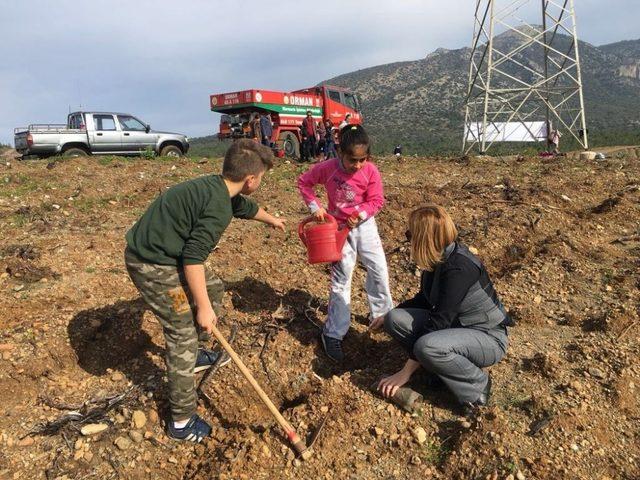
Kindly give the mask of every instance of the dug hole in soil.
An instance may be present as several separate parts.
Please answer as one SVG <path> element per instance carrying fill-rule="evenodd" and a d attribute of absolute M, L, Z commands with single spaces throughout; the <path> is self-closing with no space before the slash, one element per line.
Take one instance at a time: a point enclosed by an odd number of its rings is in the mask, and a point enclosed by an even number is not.
<path fill-rule="evenodd" d="M 325 316 L 329 281 L 327 266 L 309 266 L 294 227 L 306 214 L 294 181 L 309 166 L 281 163 L 267 175 L 255 197 L 267 210 L 289 220 L 286 235 L 254 222 L 235 220 L 206 264 L 226 281 L 225 316 L 220 325 L 226 335 L 236 326 L 235 348 L 263 388 L 304 439 L 325 420 L 309 462 L 296 460 L 278 426 L 233 364 L 221 368 L 206 382 L 198 410 L 214 427 L 213 437 L 201 445 L 175 443 L 163 433 L 167 402 L 162 330 L 131 284 L 123 264 L 124 234 L 157 195 L 174 183 L 220 170 L 220 160 L 153 160 L 106 158 L 78 158 L 55 162 L 2 160 L 0 196 L 0 405 L 0 478 L 253 479 L 269 478 L 634 479 L 639 478 L 639 345 L 640 227 L 637 156 L 632 154 L 602 161 L 583 162 L 576 159 L 446 158 L 376 159 L 384 179 L 387 204 L 377 219 L 389 263 L 393 295 L 396 303 L 416 293 L 419 279 L 404 236 L 409 211 L 431 201 L 445 206 L 458 224 L 462 241 L 479 252 L 504 302 L 519 324 L 511 331 L 508 356 L 491 370 L 494 402 L 471 423 L 457 416 L 447 391 L 423 391 L 425 398 L 416 414 L 408 414 L 373 394 L 368 387 L 382 374 L 395 372 L 407 357 L 384 333 L 368 333 L 363 269 L 356 270 L 353 283 L 353 323 L 344 345 L 348 361 L 340 369 L 323 358 L 316 339 Z M 55 422 L 76 411 L 89 416 L 98 433 L 83 434 L 77 421 L 57 428 Z"/>

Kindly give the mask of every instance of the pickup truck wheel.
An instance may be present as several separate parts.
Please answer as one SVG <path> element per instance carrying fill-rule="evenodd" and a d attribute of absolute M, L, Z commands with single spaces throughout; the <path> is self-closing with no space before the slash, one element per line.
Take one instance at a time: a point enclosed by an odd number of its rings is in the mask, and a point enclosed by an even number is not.
<path fill-rule="evenodd" d="M 279 141 L 282 145 L 282 149 L 283 149 L 286 156 L 292 158 L 298 158 L 300 155 L 300 147 L 299 142 L 297 138 L 293 133 L 289 132 L 282 132 L 279 136 Z"/>
<path fill-rule="evenodd" d="M 88 156 L 87 152 L 83 149 L 78 147 L 73 147 L 63 150 L 62 155 L 62 156 L 67 157 L 73 157 Z"/>
<path fill-rule="evenodd" d="M 174 145 L 169 145 L 167 146 L 166 146 L 161 149 L 160 156 L 177 157 L 181 157 L 183 153 L 182 154 L 182 150 L 178 147 Z"/>

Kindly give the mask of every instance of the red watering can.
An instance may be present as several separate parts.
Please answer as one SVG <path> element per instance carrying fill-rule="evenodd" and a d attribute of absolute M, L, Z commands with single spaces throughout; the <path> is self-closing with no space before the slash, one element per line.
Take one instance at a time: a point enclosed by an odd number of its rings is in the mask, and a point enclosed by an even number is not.
<path fill-rule="evenodd" d="M 307 247 L 308 261 L 311 264 L 336 262 L 342 260 L 342 250 L 350 230 L 347 226 L 339 229 L 335 218 L 329 214 L 325 214 L 326 223 L 316 223 L 307 227 L 305 227 L 316 219 L 312 216 L 308 217 L 301 221 L 298 227 L 298 233 L 303 244 Z"/>

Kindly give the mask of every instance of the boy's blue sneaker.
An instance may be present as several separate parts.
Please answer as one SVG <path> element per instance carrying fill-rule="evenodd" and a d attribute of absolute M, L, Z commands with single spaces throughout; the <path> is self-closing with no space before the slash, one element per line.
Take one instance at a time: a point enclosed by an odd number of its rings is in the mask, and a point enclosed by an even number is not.
<path fill-rule="evenodd" d="M 176 428 L 171 420 L 167 422 L 167 432 L 169 437 L 178 440 L 189 441 L 197 443 L 201 442 L 206 437 L 210 435 L 212 431 L 210 425 L 196 414 L 193 414 L 184 428 Z"/>
<path fill-rule="evenodd" d="M 198 349 L 196 363 L 195 367 L 194 372 L 195 373 L 205 370 L 211 367 L 218 359 L 222 355 L 223 357 L 220 361 L 220 366 L 223 366 L 227 364 L 231 361 L 230 357 L 224 352 L 208 350 L 200 348 L 202 349 Z"/>

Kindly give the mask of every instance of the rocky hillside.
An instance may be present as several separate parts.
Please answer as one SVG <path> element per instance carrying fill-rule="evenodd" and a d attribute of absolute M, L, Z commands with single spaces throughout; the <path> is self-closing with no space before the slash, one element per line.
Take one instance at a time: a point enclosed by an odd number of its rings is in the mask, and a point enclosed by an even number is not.
<path fill-rule="evenodd" d="M 616 56 L 620 63 L 618 70 L 619 76 L 636 80 L 640 80 L 640 41 L 622 41 L 600 47 L 600 49 L 611 55 Z"/>
<path fill-rule="evenodd" d="M 381 65 L 345 74 L 322 82 L 349 87 L 360 95 L 367 124 L 375 135 L 379 146 L 385 147 L 399 141 L 410 149 L 421 151 L 456 150 L 461 142 L 463 118 L 463 102 L 466 94 L 470 48 L 452 50 L 439 49 L 419 60 Z M 593 144 L 636 143 L 640 141 L 637 113 L 640 109 L 640 40 L 613 43 L 598 47 L 585 42 L 579 43 L 588 125 Z M 542 51 L 532 48 L 524 51 L 518 60 L 534 68 L 541 63 Z M 494 40 L 498 46 L 507 47 L 521 41 L 520 36 L 505 32 Z M 566 46 L 571 39 L 558 34 L 555 45 Z"/>

